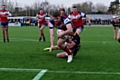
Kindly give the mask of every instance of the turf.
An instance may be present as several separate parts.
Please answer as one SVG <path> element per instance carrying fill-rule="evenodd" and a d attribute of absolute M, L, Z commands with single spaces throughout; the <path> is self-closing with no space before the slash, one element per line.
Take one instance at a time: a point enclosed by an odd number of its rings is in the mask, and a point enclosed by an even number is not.
<path fill-rule="evenodd" d="M 113 28 L 111 27 L 101 26 L 97 26 L 85 27 L 84 30 L 80 36 L 81 36 L 81 48 L 77 55 L 74 58 L 72 62 L 68 64 L 66 58 L 62 59 L 58 58 L 55 57 L 57 53 L 62 51 L 63 50 L 54 51 L 49 53 L 49 52 L 42 50 L 45 48 L 50 46 L 49 35 L 49 29 L 47 26 L 45 29 L 46 42 L 41 41 L 41 42 L 38 41 L 39 37 L 39 28 L 37 27 L 32 27 L 28 26 L 30 27 L 9 27 L 9 31 L 10 41 L 9 43 L 3 43 L 2 36 L 2 34 L 0 36 L 0 68 L 13 68 L 32 69 L 47 69 L 48 71 L 42 76 L 40 80 L 104 80 L 119 80 L 120 78 L 120 74 L 116 74 L 116 72 L 120 73 L 120 68 L 119 70 L 120 65 L 119 60 L 120 62 L 120 57 L 119 59 L 120 54 L 119 50 L 120 44 L 116 41 L 114 40 L 113 35 Z M 39 73 L 37 72 L 22 72 L 16 71 L 18 72 L 12 71 L 0 71 L 0 80 L 31 80 Z M 55 43 L 56 45 L 57 38 L 55 34 Z M 102 74 L 102 72 L 107 72 L 108 74 Z M 100 74 L 95 73 L 100 71 Z M 115 72 L 115 74 L 110 74 L 111 72 L 112 73 Z"/>

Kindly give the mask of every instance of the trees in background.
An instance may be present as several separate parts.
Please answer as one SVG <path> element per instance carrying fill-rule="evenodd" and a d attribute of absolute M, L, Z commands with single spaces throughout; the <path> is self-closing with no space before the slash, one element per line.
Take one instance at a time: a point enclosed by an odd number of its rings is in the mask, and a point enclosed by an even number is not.
<path fill-rule="evenodd" d="M 108 10 L 110 12 L 113 14 L 120 14 L 120 4 L 119 0 L 114 0 L 116 1 L 111 2 Z"/>
<path fill-rule="evenodd" d="M 114 0 L 116 1 L 111 2 L 109 9 L 108 8 L 108 7 L 101 3 L 93 4 L 93 2 L 89 1 L 84 1 L 86 2 L 74 4 L 69 7 L 68 8 L 63 5 L 55 5 L 51 4 L 46 0 L 42 2 L 37 1 L 30 5 L 22 5 L 16 2 L 12 2 L 11 0 L 0 0 L 0 5 L 4 4 L 6 5 L 8 10 L 14 15 L 12 16 L 35 16 L 36 14 L 37 13 L 38 13 L 40 8 L 43 8 L 47 13 L 51 14 L 55 11 L 61 9 L 59 8 L 64 7 L 67 13 L 70 13 L 71 12 L 71 8 L 73 6 L 75 6 L 73 5 L 77 6 L 78 10 L 79 10 L 88 14 L 94 13 L 97 14 L 103 14 L 103 13 L 108 11 L 112 13 L 119 12 L 119 0 Z"/>

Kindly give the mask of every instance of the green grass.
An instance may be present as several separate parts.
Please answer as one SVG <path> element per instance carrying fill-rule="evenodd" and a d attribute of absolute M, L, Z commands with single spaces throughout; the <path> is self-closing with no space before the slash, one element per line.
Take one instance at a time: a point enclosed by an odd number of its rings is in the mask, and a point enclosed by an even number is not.
<path fill-rule="evenodd" d="M 116 41 L 113 38 L 113 28 L 111 27 L 85 27 L 85 28 L 81 35 L 81 48 L 77 55 L 74 57 L 73 62 L 69 63 L 70 64 L 66 63 L 67 59 L 64 59 L 56 58 L 56 54 L 62 50 L 55 51 L 54 49 L 54 51 L 50 53 L 46 51 L 43 51 L 43 49 L 50 46 L 49 35 L 49 30 L 47 26 L 45 29 L 45 35 L 47 39 L 46 43 L 42 41 L 40 42 L 38 41 L 39 37 L 39 28 L 37 27 L 9 27 L 10 42 L 8 43 L 3 43 L 2 38 L 2 34 L 0 36 L 0 68 L 13 68 L 32 69 L 48 69 L 48 72 L 45 73 L 40 80 L 104 80 L 118 80 L 120 79 L 120 75 L 118 74 L 91 74 L 75 73 L 78 72 L 120 72 L 120 68 L 119 70 L 120 64 L 120 54 L 119 50 L 120 44 Z M 33 72 L 5 71 L 0 71 L 0 80 L 31 80 L 39 73 L 37 72 Z M 57 40 L 57 38 L 56 37 L 55 44 Z M 61 73 L 57 71 L 62 71 Z"/>

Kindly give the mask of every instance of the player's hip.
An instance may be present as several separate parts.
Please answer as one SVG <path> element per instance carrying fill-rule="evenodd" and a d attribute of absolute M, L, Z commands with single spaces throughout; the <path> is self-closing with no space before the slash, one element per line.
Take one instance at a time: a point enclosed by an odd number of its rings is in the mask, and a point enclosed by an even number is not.
<path fill-rule="evenodd" d="M 1 22 L 1 26 L 8 26 L 8 22 Z"/>

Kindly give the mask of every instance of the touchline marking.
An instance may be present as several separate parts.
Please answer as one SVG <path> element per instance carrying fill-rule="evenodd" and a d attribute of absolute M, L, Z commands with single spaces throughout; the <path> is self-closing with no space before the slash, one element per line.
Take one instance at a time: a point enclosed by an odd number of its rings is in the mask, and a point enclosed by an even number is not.
<path fill-rule="evenodd" d="M 78 71 L 49 71 L 47 72 L 56 73 L 64 73 L 69 74 L 67 73 L 72 74 L 91 74 L 96 75 L 94 74 L 105 75 L 120 75 L 120 72 L 90 72 Z"/>
<path fill-rule="evenodd" d="M 45 69 L 29 69 L 15 68 L 0 68 L 0 71 L 7 71 L 16 72 L 14 71 L 21 72 L 19 71 L 24 72 L 39 72 L 35 78 L 33 79 L 35 80 L 36 77 L 43 76 L 43 74 L 47 72 L 52 73 L 64 73 L 69 74 L 67 73 L 72 74 L 91 74 L 96 75 L 94 74 L 108 75 L 120 75 L 120 72 L 93 72 L 79 71 L 52 71 Z"/>
<path fill-rule="evenodd" d="M 16 68 L 0 68 L 0 71 L 7 71 L 16 72 L 14 71 L 19 72 L 38 72 L 42 70 L 47 70 L 45 69 L 28 69 Z"/>
<path fill-rule="evenodd" d="M 48 70 L 43 70 L 39 72 L 32 80 L 39 80 L 47 71 Z"/>

